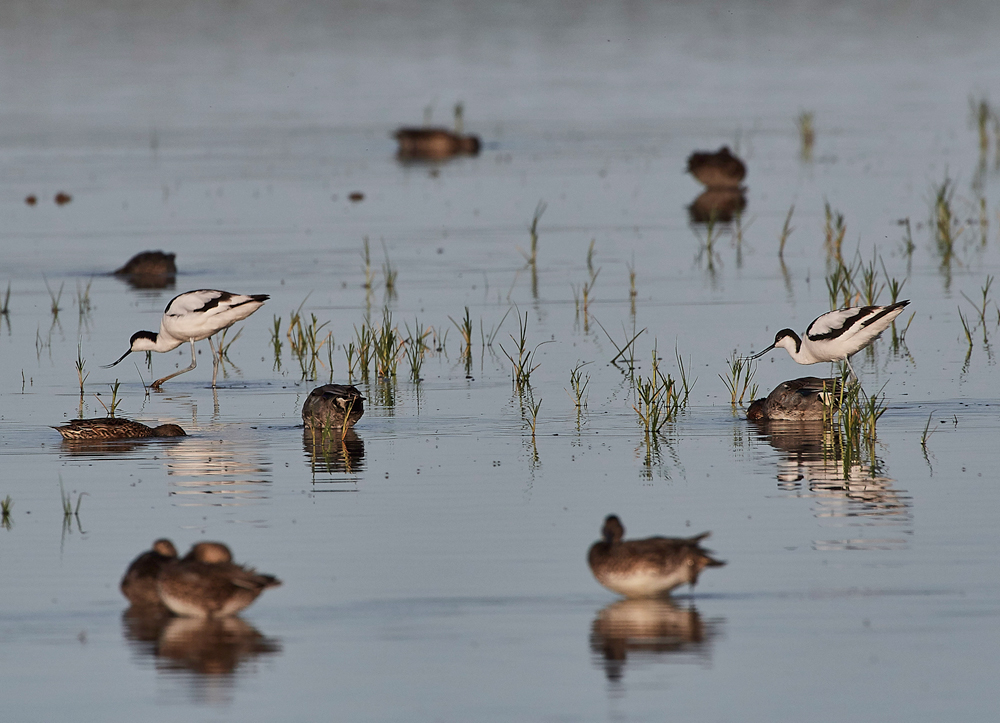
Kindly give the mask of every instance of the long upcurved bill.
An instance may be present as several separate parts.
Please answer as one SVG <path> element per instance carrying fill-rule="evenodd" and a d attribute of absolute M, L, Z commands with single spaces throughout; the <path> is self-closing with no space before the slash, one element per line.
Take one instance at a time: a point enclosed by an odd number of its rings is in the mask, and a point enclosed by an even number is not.
<path fill-rule="evenodd" d="M 130 349 L 123 354 L 120 358 L 111 364 L 107 365 L 102 365 L 101 368 L 110 368 L 115 366 L 127 357 L 133 351 Z"/>

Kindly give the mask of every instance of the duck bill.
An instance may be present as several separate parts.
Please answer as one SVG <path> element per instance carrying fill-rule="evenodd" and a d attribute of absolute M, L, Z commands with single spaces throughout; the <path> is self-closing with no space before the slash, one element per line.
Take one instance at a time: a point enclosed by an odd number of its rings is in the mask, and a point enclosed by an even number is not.
<path fill-rule="evenodd" d="M 115 366 L 125 359 L 132 351 L 131 349 L 123 354 L 120 358 L 111 364 L 107 365 L 104 365 L 100 368 L 110 368 Z"/>

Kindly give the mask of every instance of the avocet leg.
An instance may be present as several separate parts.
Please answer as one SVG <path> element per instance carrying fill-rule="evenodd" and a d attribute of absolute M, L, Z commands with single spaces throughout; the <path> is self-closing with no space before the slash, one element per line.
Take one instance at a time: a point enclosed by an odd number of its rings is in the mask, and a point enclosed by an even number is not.
<path fill-rule="evenodd" d="M 151 386 L 154 389 L 159 389 L 164 382 L 177 376 L 192 370 L 196 368 L 195 343 L 192 339 L 191 343 L 192 358 L 191 365 L 174 373 L 153 382 Z"/>
<path fill-rule="evenodd" d="M 850 362 L 850 358 L 845 358 L 845 362 L 850 370 L 851 375 L 855 381 L 859 381 L 859 378 L 853 368 Z"/>

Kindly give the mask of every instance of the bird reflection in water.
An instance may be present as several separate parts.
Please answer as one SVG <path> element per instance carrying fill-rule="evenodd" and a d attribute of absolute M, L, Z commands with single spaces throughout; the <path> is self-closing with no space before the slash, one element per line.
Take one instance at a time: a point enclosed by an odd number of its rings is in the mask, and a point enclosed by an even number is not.
<path fill-rule="evenodd" d="M 339 429 L 331 433 L 326 433 L 322 430 L 312 427 L 306 427 L 303 432 L 303 449 L 313 475 L 343 473 L 354 474 L 364 469 L 365 443 L 353 429 L 347 429 L 342 438 Z"/>
<path fill-rule="evenodd" d="M 905 491 L 893 488 L 894 480 L 880 474 L 881 462 L 876 458 L 868 458 L 845 445 L 839 425 L 821 421 L 762 420 L 750 421 L 757 438 L 781 453 L 777 474 L 779 489 L 791 496 L 816 500 L 813 510 L 816 517 L 836 521 L 837 526 L 848 525 L 855 530 L 871 525 L 901 527 L 905 535 L 912 535 L 912 499 Z M 893 536 L 881 538 L 853 538 L 815 542 L 816 547 L 824 549 L 902 549 L 910 544 L 906 538 Z"/>
<path fill-rule="evenodd" d="M 720 620 L 703 621 L 693 604 L 683 608 L 666 598 L 623 599 L 599 611 L 591 626 L 590 646 L 595 662 L 603 667 L 608 680 L 613 683 L 621 681 L 627 664 L 636 665 L 653 662 L 706 662 L 710 659 L 712 641 L 719 634 Z"/>
<path fill-rule="evenodd" d="M 687 207 L 691 223 L 706 224 L 710 222 L 719 223 L 730 223 L 746 209 L 747 201 L 744 191 L 740 189 L 709 188 L 702 193 Z"/>
<path fill-rule="evenodd" d="M 125 611 L 122 618 L 123 633 L 140 659 L 151 658 L 159 671 L 166 673 L 190 672 L 194 674 L 195 694 L 204 697 L 208 692 L 205 687 L 231 686 L 236 674 L 248 664 L 260 657 L 280 653 L 282 649 L 279 639 L 266 637 L 258 630 L 238 617 L 203 619 L 174 617 L 163 609 L 133 606 Z"/>

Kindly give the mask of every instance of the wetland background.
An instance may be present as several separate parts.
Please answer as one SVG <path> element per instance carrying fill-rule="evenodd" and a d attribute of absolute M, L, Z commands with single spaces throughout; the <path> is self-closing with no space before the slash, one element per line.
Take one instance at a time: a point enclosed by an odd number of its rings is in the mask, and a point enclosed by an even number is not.
<path fill-rule="evenodd" d="M 993 346 L 1000 320 L 989 279 L 998 272 L 998 132 L 990 118 L 983 149 L 969 99 L 1000 105 L 1000 8 L 991 1 L 950 3 L 604 3 L 323 4 L 319 3 L 6 3 L 0 14 L 0 300 L 10 284 L 0 321 L 0 497 L 14 501 L 0 538 L 0 663 L 10 719 L 293 719 L 662 720 L 666 714 L 701 719 L 836 720 L 993 720 L 998 642 L 996 435 L 999 427 Z M 763 349 L 785 325 L 799 331 L 830 306 L 826 210 L 843 219 L 842 257 L 899 281 L 915 315 L 901 346 L 883 338 L 853 362 L 868 390 L 886 395 L 873 449 L 845 470 L 820 439 L 763 432 L 745 422 L 722 381 L 730 355 Z M 174 645 L 182 636 L 132 625 L 116 585 L 129 560 L 163 535 L 185 548 L 199 539 L 222 539 L 240 560 L 282 577 L 214 646 Z M 714 533 L 709 545 L 728 564 L 660 606 L 623 606 L 591 578 L 584 557 L 607 512 L 618 513 L 632 536 Z M 137 329 L 154 329 L 173 295 L 201 287 L 272 295 L 234 343 L 217 393 L 204 342 L 198 368 L 147 394 L 143 383 L 187 363 L 188 348 L 106 370 Z M 347 380 L 346 347 L 366 321 L 379 326 L 387 307 L 400 334 L 432 329 L 417 383 L 404 356 L 395 379 L 358 381 L 370 402 L 350 444 L 318 452 L 299 426 L 304 395 L 322 382 Z M 688 153 L 728 144 L 748 162 L 747 205 L 737 225 L 692 224 L 687 208 L 702 190 L 683 170 Z M 117 378 L 120 416 L 186 427 L 189 439 L 113 448 L 72 448 L 48 427 L 82 414 L 77 362 L 86 364 L 82 416 L 100 416 Z M 664 371 L 678 377 L 677 351 L 693 384 L 687 408 L 651 439 L 639 427 L 630 375 L 609 361 L 641 329 L 635 347 L 637 373 L 646 375 L 655 344 Z M 433 166 L 397 162 L 391 130 L 426 117 L 445 125 L 460 101 L 466 129 L 483 137 L 482 154 Z M 139 250 L 175 251 L 180 272 L 172 289 L 136 289 L 107 274 Z M 334 337 L 304 377 L 286 332 L 294 311 Z M 534 358 L 529 399 L 512 389 L 510 360 L 521 317 Z M 814 373 L 777 352 L 765 357 L 755 376 L 763 394 L 783 380 Z M 574 405 L 569 374 L 584 361 L 587 406 Z M 811 111 L 816 141 L 806 154 L 795 121 Z M 473 333 L 467 365 L 459 329 L 467 306 Z M 542 201 L 534 265 L 529 230 Z M 950 211 L 942 246 L 939 191 Z M 794 204 L 783 255 L 778 241 Z M 80 513 L 63 516 L 62 493 Z"/>

